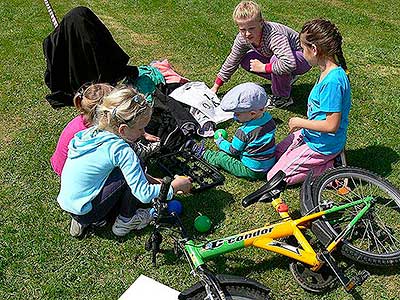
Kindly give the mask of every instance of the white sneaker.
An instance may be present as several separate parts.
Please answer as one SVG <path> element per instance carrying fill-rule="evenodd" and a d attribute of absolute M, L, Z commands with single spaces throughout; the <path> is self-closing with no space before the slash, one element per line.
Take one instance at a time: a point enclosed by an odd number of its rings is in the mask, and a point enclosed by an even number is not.
<path fill-rule="evenodd" d="M 137 209 L 135 214 L 131 219 L 127 221 L 123 221 L 120 215 L 117 217 L 112 227 L 112 231 L 115 235 L 120 236 L 124 236 L 133 230 L 138 230 L 142 229 L 148 225 L 152 220 L 153 219 L 151 214 L 150 213 L 150 209 L 144 209 L 138 208 L 140 209 Z"/>
<path fill-rule="evenodd" d="M 81 224 L 78 222 L 73 218 L 72 217 L 70 228 L 70 235 L 74 237 L 78 237 L 82 236 L 83 233 L 85 229 L 88 225 L 85 225 Z"/>

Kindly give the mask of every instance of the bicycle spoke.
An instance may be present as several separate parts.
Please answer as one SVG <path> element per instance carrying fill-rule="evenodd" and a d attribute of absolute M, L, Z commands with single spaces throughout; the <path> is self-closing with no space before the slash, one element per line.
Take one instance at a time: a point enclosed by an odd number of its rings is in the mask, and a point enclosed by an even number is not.
<path fill-rule="evenodd" d="M 353 226 L 353 227 L 349 235 L 349 240 L 351 240 L 354 232 L 356 228 L 356 226 Z"/>
<path fill-rule="evenodd" d="M 395 201 L 393 199 L 391 200 L 385 204 L 381 206 L 383 206 L 385 208 L 386 207 L 393 202 Z M 394 207 L 388 207 L 393 209 L 397 207 L 397 205 Z"/>
<path fill-rule="evenodd" d="M 382 252 L 379 252 L 379 249 L 378 244 L 382 245 L 380 246 L 387 252 L 383 252 L 385 253 L 388 253 L 386 249 L 386 248 L 375 234 L 373 227 L 370 221 L 369 220 L 369 225 L 371 229 L 371 233 L 373 236 L 376 242 L 379 254 L 380 253 L 384 253 Z"/>
<path fill-rule="evenodd" d="M 363 237 L 362 235 L 361 241 L 361 245 L 364 240 L 364 238 L 367 234 L 368 237 L 368 234 L 367 230 L 364 230 Z M 367 243 L 368 248 L 369 247 L 369 243 Z"/>
<path fill-rule="evenodd" d="M 400 241 L 389 232 L 384 224 L 384 223 L 378 215 L 377 215 L 374 217 L 378 220 L 374 220 L 381 222 L 382 225 L 378 224 L 378 222 L 375 223 L 379 226 L 379 228 L 385 232 L 391 241 L 394 246 L 396 246 L 396 241 L 400 246 Z"/>
<path fill-rule="evenodd" d="M 324 192 L 332 194 L 333 196 L 338 197 L 346 201 L 343 202 L 352 202 L 353 200 L 348 198 L 347 195 L 340 195 L 336 189 L 334 190 L 327 190 Z M 328 197 L 327 197 L 328 199 L 330 198 Z"/>
<path fill-rule="evenodd" d="M 354 187 L 354 191 L 353 191 L 356 196 L 360 199 L 362 198 L 362 195 L 356 193 L 357 187 L 358 187 L 353 177 L 354 176 L 350 176 L 350 178 L 353 183 Z"/>

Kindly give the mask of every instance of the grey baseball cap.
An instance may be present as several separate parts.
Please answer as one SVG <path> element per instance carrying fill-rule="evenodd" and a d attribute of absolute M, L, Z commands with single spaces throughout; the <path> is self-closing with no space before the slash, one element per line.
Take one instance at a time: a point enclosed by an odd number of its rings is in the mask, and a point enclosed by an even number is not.
<path fill-rule="evenodd" d="M 221 110 L 228 112 L 246 112 L 260 109 L 264 108 L 267 102 L 268 97 L 264 89 L 260 86 L 254 83 L 249 82 L 238 85 L 230 90 L 221 100 Z"/>

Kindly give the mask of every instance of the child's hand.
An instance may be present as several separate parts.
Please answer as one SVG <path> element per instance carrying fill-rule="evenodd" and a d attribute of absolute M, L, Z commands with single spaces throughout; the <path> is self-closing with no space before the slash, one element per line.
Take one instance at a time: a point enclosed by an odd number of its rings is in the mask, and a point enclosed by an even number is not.
<path fill-rule="evenodd" d="M 160 138 L 151 134 L 145 132 L 143 136 L 145 140 L 149 141 L 150 142 L 156 142 L 160 141 Z"/>
<path fill-rule="evenodd" d="M 215 142 L 218 147 L 223 140 L 224 142 L 224 139 L 220 133 L 218 139 L 214 139 L 214 143 Z"/>
<path fill-rule="evenodd" d="M 250 60 L 250 71 L 258 73 L 265 73 L 265 64 L 261 63 L 258 59 L 254 59 Z"/>
<path fill-rule="evenodd" d="M 188 176 L 183 176 L 175 175 L 175 177 L 171 184 L 172 188 L 173 187 L 175 194 L 178 194 L 189 193 L 192 188 L 192 178 Z"/>
<path fill-rule="evenodd" d="M 216 94 L 217 94 L 218 91 L 220 86 L 216 84 L 215 83 L 211 89 L 212 92 Z"/>
<path fill-rule="evenodd" d="M 302 128 L 301 123 L 303 119 L 298 117 L 291 117 L 289 121 L 289 129 L 290 133 L 292 133 Z"/>

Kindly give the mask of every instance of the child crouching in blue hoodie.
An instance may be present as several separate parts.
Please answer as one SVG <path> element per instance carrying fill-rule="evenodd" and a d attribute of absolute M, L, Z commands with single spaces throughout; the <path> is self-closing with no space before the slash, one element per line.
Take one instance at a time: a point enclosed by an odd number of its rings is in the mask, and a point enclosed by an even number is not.
<path fill-rule="evenodd" d="M 61 189 L 57 199 L 62 209 L 70 213 L 72 217 L 70 234 L 76 237 L 81 236 L 85 228 L 92 224 L 97 224 L 103 221 L 112 210 L 117 209 L 118 215 L 112 227 L 113 234 L 122 237 L 134 229 L 142 229 L 152 220 L 148 209 L 137 208 L 139 202 L 148 203 L 160 194 L 161 181 L 148 175 L 143 171 L 138 158 L 134 151 L 128 143 L 133 143 L 144 134 L 144 129 L 150 120 L 152 109 L 148 104 L 143 96 L 131 87 L 121 87 L 116 89 L 103 99 L 103 103 L 98 109 L 98 125 L 82 131 L 78 132 L 69 144 L 68 156 L 61 177 Z M 178 192 L 188 193 L 192 186 L 190 177 L 178 177 L 172 181 L 168 196 L 169 200 Z"/>

